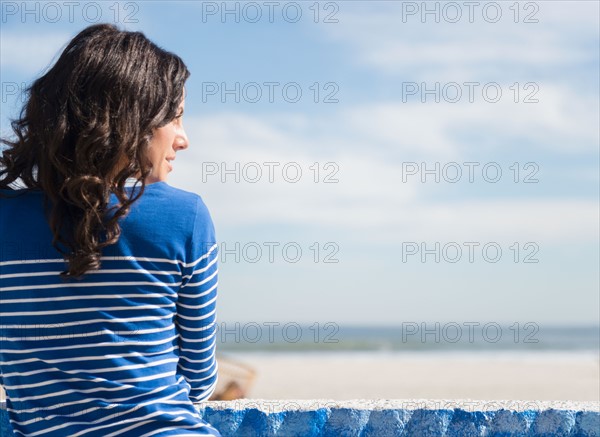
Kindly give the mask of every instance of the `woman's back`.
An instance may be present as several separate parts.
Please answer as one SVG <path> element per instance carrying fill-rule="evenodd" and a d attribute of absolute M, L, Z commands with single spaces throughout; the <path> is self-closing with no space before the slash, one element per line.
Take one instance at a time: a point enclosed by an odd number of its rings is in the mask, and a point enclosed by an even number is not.
<path fill-rule="evenodd" d="M 170 186 L 165 181 L 146 185 L 143 195 L 132 205 L 130 213 L 120 221 L 122 233 L 117 243 L 102 249 L 101 269 L 87 273 L 82 279 L 60 279 L 66 263 L 60 253 L 53 248 L 51 232 L 43 212 L 43 192 L 39 190 L 2 191 L 0 198 L 0 233 L 3 237 L 0 253 L 0 326 L 1 332 L 0 361 L 1 379 L 6 391 L 9 416 L 16 435 L 73 436 L 151 436 L 220 434 L 199 418 L 191 401 L 205 401 L 214 390 L 217 379 L 217 364 L 215 358 L 215 305 L 217 294 L 217 247 L 211 216 L 199 195 Z M 113 194 L 110 205 L 117 201 Z"/>

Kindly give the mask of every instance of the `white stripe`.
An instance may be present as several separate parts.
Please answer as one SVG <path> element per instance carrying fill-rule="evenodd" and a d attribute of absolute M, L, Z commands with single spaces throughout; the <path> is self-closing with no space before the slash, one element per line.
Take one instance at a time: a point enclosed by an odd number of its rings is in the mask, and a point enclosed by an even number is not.
<path fill-rule="evenodd" d="M 218 258 L 219 257 L 214 257 L 205 267 L 195 270 L 194 271 L 191 275 L 186 275 L 182 276 L 182 280 L 184 278 L 190 278 L 198 274 L 203 273 L 207 270 L 214 264 L 217 262 Z"/>
<path fill-rule="evenodd" d="M 193 350 L 194 353 L 198 354 L 204 352 L 213 348 L 216 342 L 216 339 L 215 341 L 205 348 L 197 350 Z M 206 360 L 194 360 L 187 357 L 183 355 L 180 355 L 180 359 L 183 359 L 189 362 L 194 363 L 204 362 Z M 190 350 L 186 349 L 186 351 L 192 351 Z"/>
<path fill-rule="evenodd" d="M 0 340 L 5 341 L 45 341 L 51 339 L 58 339 L 88 337 L 103 335 L 113 335 L 117 336 L 122 335 L 127 336 L 133 334 L 140 335 L 167 331 L 173 329 L 173 325 L 165 327 L 157 328 L 151 328 L 143 330 L 128 331 L 114 331 L 105 329 L 100 331 L 89 332 L 78 334 L 54 335 L 46 335 L 30 337 L 0 337 Z"/>
<path fill-rule="evenodd" d="M 66 370 L 52 367 L 24 372 L 19 372 L 3 373 L 3 377 L 21 376 L 23 377 L 42 373 L 55 371 L 67 374 L 71 374 L 75 375 L 80 374 L 85 374 L 107 372 L 112 372 L 124 370 L 143 368 L 148 368 L 171 362 L 177 362 L 180 360 L 176 357 L 157 361 L 152 361 L 147 363 L 135 364 L 125 366 L 109 367 L 93 369 L 86 369 Z"/>
<path fill-rule="evenodd" d="M 124 429 L 106 435 L 106 437 L 113 437 L 117 435 L 122 434 L 125 432 L 153 422 L 152 420 L 147 420 L 147 421 L 135 424 L 128 427 Z M 183 410 L 176 410 L 174 411 L 170 411 L 158 412 L 156 413 L 171 414 L 169 415 L 179 414 L 183 413 L 189 416 L 195 417 L 193 413 L 189 411 Z M 170 422 L 179 422 L 185 419 L 183 417 L 179 416 L 175 418 L 168 421 Z M 120 423 L 126 422 L 130 422 L 138 419 L 129 419 Z M 143 417 L 144 419 L 148 417 L 155 416 L 154 412 L 153 414 Z M 200 427 L 205 427 L 206 425 L 200 423 Z"/>
<path fill-rule="evenodd" d="M 130 261 L 153 262 L 162 262 L 172 264 L 178 264 L 185 265 L 183 261 L 164 258 L 138 257 L 126 255 L 120 256 L 101 256 L 99 260 L 106 261 Z M 66 261 L 62 258 L 48 258 L 46 259 L 33 259 L 4 261 L 0 262 L 0 266 L 17 265 L 52 263 L 62 263 L 66 264 Z"/>
<path fill-rule="evenodd" d="M 17 264 L 21 265 L 30 264 L 53 263 L 66 263 L 65 259 L 59 258 L 55 258 L 53 259 L 42 259 L 20 260 L 16 260 L 6 261 L 0 262 L 0 266 L 14 265 Z"/>
<path fill-rule="evenodd" d="M 42 399 L 56 397 L 72 393 L 92 393 L 102 391 L 117 391 L 129 389 L 137 387 L 131 385 L 123 385 L 123 386 L 112 388 L 97 388 L 82 390 L 77 389 L 71 390 L 65 390 L 57 392 L 48 393 L 43 395 L 37 396 L 33 396 L 17 398 L 11 398 L 11 402 L 22 401 L 37 400 Z"/>
<path fill-rule="evenodd" d="M 215 243 L 205 254 L 201 256 L 196 260 L 190 263 L 183 263 L 184 268 L 185 267 L 193 267 L 201 261 L 211 255 L 211 253 L 218 247 L 217 243 Z"/>
<path fill-rule="evenodd" d="M 178 306 L 191 309 L 198 309 L 203 308 L 215 302 L 217 298 L 217 296 L 214 297 L 214 298 L 207 302 L 203 304 L 194 306 L 187 305 L 179 303 L 177 303 L 177 307 Z"/>
<path fill-rule="evenodd" d="M 3 386 L 7 389 L 22 389 L 36 387 L 40 387 L 50 385 L 57 383 L 72 382 L 104 382 L 119 383 L 136 382 L 147 381 L 160 378 L 166 376 L 171 376 L 176 374 L 176 372 L 172 371 L 160 374 L 152 375 L 136 378 L 132 378 L 120 380 L 109 380 L 105 378 L 100 377 L 92 378 L 93 379 L 81 378 L 57 379 L 32 384 L 10 385 Z"/>
<path fill-rule="evenodd" d="M 124 432 L 143 425 L 154 421 L 145 421 L 145 422 L 131 426 L 122 430 L 116 431 L 110 434 L 107 434 L 106 437 L 113 437 L 120 434 Z M 182 413 L 193 417 L 197 420 L 197 416 L 192 412 L 185 410 L 176 410 L 174 411 L 165 411 L 161 413 L 166 414 L 172 415 L 176 414 L 180 414 Z M 168 421 L 170 422 L 178 422 L 185 419 L 183 417 L 179 416 L 175 418 Z M 192 428 L 200 428 L 208 426 L 204 423 L 199 423 Z M 148 415 L 143 418 L 149 417 Z M 174 402 L 177 403 L 182 403 L 180 402 Z M 160 430 L 161 432 L 164 428 Z"/>
<path fill-rule="evenodd" d="M 202 280 L 198 282 L 192 283 L 189 282 L 181 287 L 181 288 L 193 286 L 198 286 L 206 283 L 213 279 L 218 273 L 218 270 L 214 270 L 216 271 L 209 276 Z"/>
<path fill-rule="evenodd" d="M 141 292 L 137 294 L 107 295 L 76 295 L 56 297 L 51 297 L 20 299 L 2 299 L 3 304 L 19 303 L 40 302 L 65 301 L 74 300 L 97 299 L 114 299 L 133 298 L 137 297 L 144 298 L 154 298 L 175 297 L 174 294 L 168 293 L 159 293 L 145 294 Z"/>
<path fill-rule="evenodd" d="M 217 373 L 217 369 L 215 365 L 215 368 L 211 374 L 205 377 L 197 379 L 191 379 L 186 377 L 186 381 L 191 382 L 198 382 L 206 380 L 211 378 Z"/>
<path fill-rule="evenodd" d="M 69 423 L 65 423 L 43 430 L 38 431 L 28 435 L 33 436 L 43 433 L 48 432 L 74 425 L 82 424 L 85 425 L 91 422 L 71 422 Z M 100 423 L 106 420 L 108 420 L 112 417 L 116 417 L 120 415 L 126 414 L 137 409 L 143 405 L 154 403 L 154 401 L 150 401 L 141 404 L 129 410 L 120 413 L 112 414 L 104 418 L 95 421 L 90 423 Z M 77 434 L 71 435 L 71 437 L 74 437 L 78 435 L 81 435 L 93 430 L 98 429 L 109 427 L 115 425 L 114 423 L 94 428 L 87 429 Z M 137 419 L 129 419 L 118 423 L 123 423 L 132 421 Z M 156 412 L 152 415 L 161 414 L 161 412 Z M 139 418 L 143 419 L 149 416 Z"/>
<path fill-rule="evenodd" d="M 179 364 L 178 367 L 179 368 L 189 372 L 196 373 L 204 372 L 208 368 L 206 368 L 199 370 L 190 369 L 185 367 L 182 366 L 184 365 Z M 210 360 L 214 358 L 215 354 L 215 351 L 213 351 L 210 356 L 204 359 L 200 360 L 195 360 L 195 362 L 205 362 Z M 211 366 L 207 367 L 210 368 Z"/>
<path fill-rule="evenodd" d="M 158 411 L 142 417 L 127 419 L 120 421 L 119 424 L 123 424 L 153 417 L 157 415 L 166 414 L 172 415 L 179 414 L 185 414 L 189 416 L 195 417 L 192 412 L 185 410 L 174 410 L 172 411 Z M 129 427 L 114 432 L 110 434 L 105 435 L 105 437 L 111 437 L 117 435 L 148 423 L 154 422 L 151 420 L 149 421 L 140 422 Z M 76 434 L 71 435 L 71 437 L 77 437 L 92 431 L 113 426 L 115 424 L 108 424 L 80 431 Z M 152 404 L 157 402 L 145 402 L 128 411 L 112 415 L 114 417 L 125 414 L 135 410 L 144 405 Z M 100 419 L 91 423 L 100 423 L 107 419 Z M 175 420 L 184 420 L 179 418 Z"/>
<path fill-rule="evenodd" d="M 134 389 L 138 390 L 139 388 L 133 385 L 126 384 L 120 387 L 108 388 L 104 387 L 82 390 L 75 389 L 71 390 L 65 390 L 57 392 L 53 392 L 38 396 L 33 396 L 18 398 L 11 398 L 11 401 L 15 402 L 18 401 L 27 401 L 32 400 L 36 401 L 42 399 L 56 397 L 60 399 L 61 396 L 73 393 L 83 394 L 90 393 L 94 393 L 102 391 L 114 392 L 123 390 Z M 182 383 L 181 379 L 182 375 L 177 380 L 177 385 Z"/>
<path fill-rule="evenodd" d="M 193 328 L 187 327 L 183 325 L 178 321 L 175 322 L 175 323 L 177 327 L 182 329 L 186 331 L 195 332 L 204 331 L 204 330 L 216 328 L 216 322 L 213 322 L 204 327 L 197 328 Z"/>
<path fill-rule="evenodd" d="M 154 274 L 161 275 L 181 275 L 181 271 L 171 271 L 151 270 L 141 269 L 110 269 L 90 270 L 85 274 L 99 274 L 112 273 L 110 274 L 119 273 L 138 273 L 154 275 Z M 50 276 L 56 276 L 60 274 L 63 270 L 53 270 L 55 271 L 29 272 L 5 274 L 3 276 L 4 279 L 13 278 L 29 277 Z"/>
<path fill-rule="evenodd" d="M 101 256 L 99 260 L 108 261 L 125 261 L 158 262 L 163 262 L 171 264 L 179 264 L 185 267 L 192 267 L 207 257 L 217 248 L 218 244 L 216 242 L 207 252 L 196 260 L 190 263 L 186 263 L 180 260 L 174 260 L 165 258 L 145 257 L 138 257 L 125 255 L 119 256 Z M 61 263 L 66 264 L 66 260 L 63 258 L 49 258 L 47 259 L 41 259 L 13 260 L 0 262 L 0 266 L 32 264 L 53 263 Z"/>
<path fill-rule="evenodd" d="M 199 373 L 203 373 L 209 371 L 211 367 L 215 365 L 214 359 L 208 366 L 201 368 L 203 369 L 194 370 L 188 369 L 184 367 L 180 364 L 178 365 L 178 369 L 180 369 L 194 373 L 198 374 Z M 190 375 L 188 375 L 182 372 L 186 379 L 186 381 L 194 381 L 192 380 L 188 379 Z M 212 358 L 212 356 L 208 358 Z"/>
<path fill-rule="evenodd" d="M 216 311 L 216 309 L 205 315 L 197 317 L 190 317 L 184 316 L 180 314 L 177 314 L 177 316 L 186 320 L 202 320 L 212 316 Z"/>
<path fill-rule="evenodd" d="M 127 323 L 143 321 L 156 321 L 171 318 L 174 314 L 169 314 L 164 316 L 135 317 L 127 318 L 99 319 L 92 319 L 70 322 L 61 322 L 60 325 L 62 327 L 83 325 L 84 324 L 90 324 L 99 322 L 108 323 Z M 5 329 L 17 328 L 20 329 L 30 329 L 51 328 L 55 328 L 57 324 L 29 325 L 25 325 L 14 324 L 10 325 L 0 325 L 0 328 Z"/>
<path fill-rule="evenodd" d="M 201 293 L 197 294 L 190 294 L 178 293 L 179 298 L 180 297 L 193 298 L 198 298 L 204 296 L 208 294 L 217 288 L 218 284 L 218 282 L 216 282 L 211 288 Z"/>
<path fill-rule="evenodd" d="M 5 366 L 35 362 L 42 362 L 48 364 L 52 364 L 64 362 L 89 361 L 94 360 L 102 360 L 118 358 L 131 357 L 135 356 L 138 357 L 145 357 L 167 353 L 177 349 L 175 345 L 163 351 L 142 354 L 138 352 L 128 354 L 93 356 L 80 357 L 74 358 L 62 359 L 44 360 L 37 358 L 32 358 L 20 360 L 6 361 L 0 362 L 1 364 Z"/>
<path fill-rule="evenodd" d="M 128 401 L 138 397 L 150 395 L 158 393 L 161 391 L 173 387 L 170 385 L 158 387 L 149 392 L 121 398 L 102 398 L 98 397 L 92 398 L 86 398 L 81 400 L 65 403 L 60 403 L 52 405 L 47 405 L 43 407 L 21 410 L 11 408 L 7 408 L 7 411 L 9 411 L 21 414 L 30 413 L 34 413 L 41 410 L 49 410 L 66 407 L 79 404 L 99 401 L 108 402 L 106 403 Z M 179 384 L 181 380 L 185 380 L 181 375 L 177 382 Z"/>
<path fill-rule="evenodd" d="M 22 426 L 24 426 L 34 422 L 38 422 L 41 420 L 51 420 L 57 417 L 74 417 L 84 415 L 102 409 L 107 409 L 114 408 L 111 406 L 99 406 L 101 407 L 85 408 L 82 409 L 76 413 L 66 415 L 58 414 L 41 417 L 41 416 L 36 417 L 28 421 L 20 422 L 15 422 Z M 175 393 L 176 394 L 185 393 L 185 388 Z M 182 401 L 178 401 L 178 403 L 186 403 L 188 402 Z M 170 396 L 163 399 L 167 399 L 172 396 Z M 59 405 L 59 407 L 63 407 L 64 405 Z M 170 402 L 164 402 L 168 404 Z"/>
<path fill-rule="evenodd" d="M 140 422 L 123 429 L 124 430 L 117 431 L 110 434 L 106 435 L 106 437 L 113 437 L 122 433 L 144 425 L 153 422 L 152 420 L 148 420 L 146 421 Z M 184 417 L 179 416 L 172 420 L 170 421 L 172 422 L 176 422 L 184 420 Z"/>
<path fill-rule="evenodd" d="M 177 429 L 180 429 L 176 427 L 165 427 L 167 428 L 162 428 L 142 435 L 138 437 L 149 437 L 156 434 L 160 432 Z M 177 434 L 177 437 L 198 437 L 198 434 Z M 204 427 L 207 425 L 200 423 L 198 423 L 192 427 L 188 427 L 193 429 L 195 428 Z M 216 437 L 216 435 L 212 434 L 203 434 L 203 436 L 210 437 Z"/>
<path fill-rule="evenodd" d="M 138 285 L 161 286 L 180 286 L 182 282 L 166 283 L 161 282 L 141 281 L 132 282 L 124 281 L 113 281 L 111 282 L 81 283 L 64 283 L 41 285 L 4 287 L 0 288 L 0 292 L 3 292 L 19 290 L 35 290 L 59 288 L 89 287 L 104 286 L 129 286 Z"/>
<path fill-rule="evenodd" d="M 202 349 L 188 349 L 181 347 L 180 346 L 180 351 L 185 352 L 190 352 L 196 354 L 206 351 L 209 347 Z M 216 343 L 216 339 L 211 345 L 212 348 L 212 344 Z M 180 356 L 180 358 L 185 358 L 184 356 Z M 195 362 L 191 360 L 189 360 L 187 361 L 193 362 Z"/>
<path fill-rule="evenodd" d="M 179 334 L 169 338 L 156 341 L 140 342 L 121 342 L 117 343 L 113 342 L 108 342 L 88 344 L 68 346 L 63 346 L 44 348 L 37 348 L 24 350 L 14 349 L 0 349 L 0 353 L 25 353 L 46 351 L 57 350 L 76 349 L 94 347 L 110 346 L 114 347 L 118 346 L 143 345 L 157 345 L 166 343 L 175 339 L 179 337 Z"/>
<path fill-rule="evenodd" d="M 208 390 L 213 387 L 214 383 L 214 382 L 208 385 L 205 385 L 194 388 L 196 390 L 200 390 L 204 392 L 207 390 Z M 204 393 L 202 395 L 204 398 Z M 216 374 L 215 377 L 217 376 Z"/>
<path fill-rule="evenodd" d="M 44 315 L 57 314 L 76 313 L 96 311 L 119 310 L 132 310 L 153 309 L 166 308 L 175 306 L 174 301 L 173 303 L 162 305 L 127 306 L 111 307 L 99 307 L 85 308 L 65 309 L 49 311 L 10 312 L 0 313 L 0 317 L 15 316 L 31 316 Z"/>
<path fill-rule="evenodd" d="M 196 402 L 201 402 L 209 398 L 214 392 L 216 388 L 218 380 L 218 376 L 219 374 L 217 372 L 217 377 L 213 383 L 208 387 L 206 389 L 205 393 L 204 393 L 200 396 L 193 397 L 196 399 Z"/>
<path fill-rule="evenodd" d="M 198 339 L 188 338 L 181 335 L 180 336 L 181 341 L 188 343 L 200 343 L 205 342 L 212 338 L 215 335 L 213 334 L 209 335 L 209 336 Z"/>

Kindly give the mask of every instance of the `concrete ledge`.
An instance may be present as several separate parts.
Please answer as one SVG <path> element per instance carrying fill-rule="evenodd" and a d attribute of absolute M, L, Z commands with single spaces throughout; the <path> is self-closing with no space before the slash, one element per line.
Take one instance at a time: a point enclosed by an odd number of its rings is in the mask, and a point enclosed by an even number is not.
<path fill-rule="evenodd" d="M 558 436 L 600 437 L 600 403 L 594 402 L 539 401 L 424 400 L 420 399 L 335 401 L 326 399 L 308 400 L 269 400 L 245 399 L 233 401 L 217 401 L 198 404 L 198 410 L 202 417 L 222 432 L 223 436 L 318 436 L 329 437 L 352 436 L 368 437 L 405 436 L 454 436 L 458 437 L 481 436 Z M 4 404 L 0 405 L 0 437 L 13 437 Z"/>

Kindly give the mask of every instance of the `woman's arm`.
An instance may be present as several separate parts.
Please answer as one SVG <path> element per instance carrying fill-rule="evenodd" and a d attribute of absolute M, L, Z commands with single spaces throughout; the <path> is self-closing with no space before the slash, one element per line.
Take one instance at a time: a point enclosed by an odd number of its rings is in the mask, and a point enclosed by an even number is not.
<path fill-rule="evenodd" d="M 216 338 L 217 267 L 218 251 L 213 223 L 208 210 L 198 195 L 192 236 L 188 243 L 187 251 L 188 257 L 183 269 L 184 274 L 178 296 L 176 321 L 180 335 L 179 341 L 180 355 L 178 371 L 191 386 L 190 399 L 195 402 L 206 400 L 214 391 L 217 383 Z"/>

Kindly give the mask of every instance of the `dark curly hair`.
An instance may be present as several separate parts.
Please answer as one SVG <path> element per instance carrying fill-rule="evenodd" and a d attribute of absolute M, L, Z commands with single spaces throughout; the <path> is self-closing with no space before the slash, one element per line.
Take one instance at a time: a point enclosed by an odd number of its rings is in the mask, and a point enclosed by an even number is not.
<path fill-rule="evenodd" d="M 8 146 L 0 158 L 0 189 L 15 190 L 8 185 L 21 178 L 26 188 L 43 190 L 45 215 L 54 236 L 52 244 L 68 263 L 68 269 L 60 274 L 63 279 L 70 277 L 80 279 L 85 272 L 100 268 L 101 248 L 116 243 L 122 233 L 118 221 L 129 213 L 131 205 L 144 193 L 146 179 L 153 167 L 146 154 L 154 129 L 164 126 L 176 117 L 178 108 L 183 98 L 184 85 L 190 73 L 180 57 L 162 49 L 147 39 L 142 32 L 121 31 L 115 25 L 100 23 L 85 28 L 70 41 L 52 68 L 23 91 L 27 98 L 18 118 L 10 120 L 15 136 L 12 140 L 0 137 L 0 142 Z M 124 183 L 131 177 L 141 181 L 141 188 L 136 181 L 137 194 L 129 198 Z M 118 198 L 118 205 L 108 208 L 111 192 Z"/>

